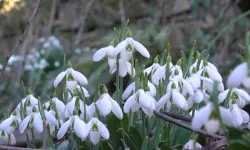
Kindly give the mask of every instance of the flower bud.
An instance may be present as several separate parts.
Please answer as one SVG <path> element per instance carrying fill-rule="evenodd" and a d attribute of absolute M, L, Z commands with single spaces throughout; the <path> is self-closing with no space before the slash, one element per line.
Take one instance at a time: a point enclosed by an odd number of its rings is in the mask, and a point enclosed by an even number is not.
<path fill-rule="evenodd" d="M 132 37 L 132 32 L 129 27 L 127 30 L 127 37 Z"/>
<path fill-rule="evenodd" d="M 159 55 L 157 55 L 154 60 L 154 63 L 159 63 Z"/>
<path fill-rule="evenodd" d="M 106 86 L 104 85 L 102 85 L 102 95 L 104 93 L 108 93 L 108 90 Z"/>

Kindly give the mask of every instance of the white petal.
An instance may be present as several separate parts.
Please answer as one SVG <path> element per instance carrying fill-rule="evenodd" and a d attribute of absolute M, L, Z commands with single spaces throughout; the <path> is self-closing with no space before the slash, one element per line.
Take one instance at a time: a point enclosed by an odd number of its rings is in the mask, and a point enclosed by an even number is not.
<path fill-rule="evenodd" d="M 108 130 L 104 124 L 98 120 L 97 124 L 98 130 L 103 138 L 107 140 L 108 138 L 109 140 L 110 135 Z"/>
<path fill-rule="evenodd" d="M 156 106 L 152 106 L 151 100 L 152 102 L 153 100 L 153 98 L 149 95 L 146 94 L 143 90 L 139 90 L 139 102 L 142 107 L 149 108 L 150 110 L 150 108 L 154 109 L 153 108 L 151 108 Z"/>
<path fill-rule="evenodd" d="M 67 103 L 65 107 L 65 113 L 69 113 L 69 115 L 72 115 L 75 108 L 76 97 L 73 97 L 72 100 Z M 66 110 L 66 108 L 67 108 L 67 109 Z"/>
<path fill-rule="evenodd" d="M 103 93 L 105 94 L 102 94 L 100 98 L 97 100 L 96 104 L 101 115 L 106 116 L 111 112 L 112 105 L 109 99 L 109 95 L 107 93 Z"/>
<path fill-rule="evenodd" d="M 112 111 L 116 116 L 118 118 L 121 120 L 123 117 L 123 113 L 119 105 L 115 100 L 111 100 L 112 107 Z"/>
<path fill-rule="evenodd" d="M 125 113 L 128 113 L 130 109 L 136 102 L 136 98 L 137 94 L 136 93 L 134 94 L 127 99 L 124 105 L 124 108 L 123 109 Z"/>
<path fill-rule="evenodd" d="M 250 89 L 250 77 L 248 77 L 244 79 L 243 82 L 242 82 L 244 87 Z"/>
<path fill-rule="evenodd" d="M 219 107 L 221 118 L 223 123 L 229 126 L 237 127 L 235 126 L 237 126 L 235 120 L 231 118 L 234 118 L 232 112 L 228 109 L 227 109 L 224 107 Z"/>
<path fill-rule="evenodd" d="M 126 62 L 120 59 L 119 62 L 119 74 L 121 77 L 125 77 L 127 75 L 128 69 L 127 71 L 127 66 Z"/>
<path fill-rule="evenodd" d="M 205 128 L 207 132 L 212 134 L 217 132 L 217 130 L 218 132 L 220 128 L 220 124 L 218 120 L 212 120 L 214 119 L 207 121 L 205 124 Z"/>
<path fill-rule="evenodd" d="M 136 50 L 142 55 L 147 58 L 150 58 L 150 55 L 147 49 L 140 43 L 134 40 L 133 39 L 133 43 Z"/>
<path fill-rule="evenodd" d="M 54 81 L 54 87 L 56 88 L 61 81 L 65 76 L 67 74 L 67 70 L 63 72 L 62 72 L 59 74 L 58 75 Z"/>
<path fill-rule="evenodd" d="M 100 133 L 96 131 L 90 131 L 90 141 L 95 145 L 99 143 L 100 139 Z"/>
<path fill-rule="evenodd" d="M 135 72 L 136 73 L 134 68 L 132 68 L 131 62 L 130 64 L 130 62 L 126 62 L 127 70 L 128 73 L 130 73 L 128 74 L 132 76 L 132 69 L 133 69 L 133 75 L 134 76 L 135 76 Z"/>
<path fill-rule="evenodd" d="M 109 57 L 108 62 L 110 68 L 109 72 L 110 70 L 110 74 L 113 74 L 116 70 L 116 59 L 110 59 Z"/>
<path fill-rule="evenodd" d="M 120 58 L 124 61 L 126 62 L 129 61 L 132 56 L 132 52 L 131 51 L 123 50 L 120 52 Z"/>
<path fill-rule="evenodd" d="M 216 71 L 207 67 L 207 69 L 206 70 L 209 76 L 209 78 L 218 82 L 222 82 L 222 78 L 220 74 Z"/>
<path fill-rule="evenodd" d="M 43 131 L 43 122 L 40 115 L 38 115 L 38 114 L 34 116 L 33 120 L 33 124 L 35 129 L 38 133 L 42 133 Z"/>
<path fill-rule="evenodd" d="M 201 129 L 201 128 L 209 118 L 210 115 L 212 111 L 212 105 L 213 104 L 209 103 L 207 105 L 199 109 L 195 114 L 192 120 L 191 126 L 193 130 L 197 130 Z"/>
<path fill-rule="evenodd" d="M 188 109 L 188 110 L 192 108 L 193 107 L 194 101 L 192 97 L 190 97 L 187 99 Z"/>
<path fill-rule="evenodd" d="M 84 121 L 83 121 L 78 117 L 80 116 L 75 116 L 74 126 L 74 130 L 76 134 L 79 138 L 81 138 L 82 141 L 85 140 L 89 133 L 89 128 L 88 130 L 87 126 Z"/>
<path fill-rule="evenodd" d="M 50 113 L 48 111 L 44 111 L 46 120 L 47 121 L 55 125 L 57 125 L 57 121 L 55 117 Z"/>
<path fill-rule="evenodd" d="M 144 75 L 146 72 L 148 76 L 150 74 L 153 67 L 153 65 L 152 65 L 148 67 L 144 70 Z"/>
<path fill-rule="evenodd" d="M 95 105 L 93 102 L 91 105 L 87 106 L 86 111 L 87 109 L 87 115 L 89 121 L 93 116 L 95 112 Z"/>
<path fill-rule="evenodd" d="M 241 115 L 243 119 L 243 123 L 248 123 L 249 121 L 249 114 L 245 111 L 241 109 L 240 108 Z"/>
<path fill-rule="evenodd" d="M 183 150 L 193 150 L 194 148 L 194 141 L 195 140 L 191 139 L 184 145 Z M 201 149 L 202 147 L 197 141 L 195 144 L 196 149 Z"/>
<path fill-rule="evenodd" d="M 194 90 L 198 89 L 199 88 L 201 83 L 200 78 L 200 77 L 197 73 L 195 74 L 194 74 L 186 80 L 192 85 L 192 86 Z"/>
<path fill-rule="evenodd" d="M 250 101 L 250 97 L 248 93 L 245 91 L 241 89 L 236 89 L 237 92 L 240 97 L 247 101 Z"/>
<path fill-rule="evenodd" d="M 163 107 L 164 107 L 165 103 L 166 104 L 170 97 L 170 93 L 165 94 L 158 102 L 157 101 L 156 108 L 157 112 L 158 111 Z"/>
<path fill-rule="evenodd" d="M 195 103 L 199 103 L 204 99 L 203 92 L 202 94 L 201 90 L 197 90 L 194 95 L 193 98 Z"/>
<path fill-rule="evenodd" d="M 109 58 L 116 58 L 117 54 L 115 52 L 115 48 L 111 45 L 110 44 L 107 48 L 106 46 L 107 50 L 107 54 Z"/>
<path fill-rule="evenodd" d="M 155 85 L 159 85 L 159 80 L 161 79 L 165 79 L 166 73 L 166 65 L 159 67 L 153 75 L 152 77 L 152 81 Z"/>
<path fill-rule="evenodd" d="M 12 115 L 11 116 L 3 121 L 0 125 L 0 130 L 5 130 L 9 127 L 10 127 L 12 123 L 16 117 Z"/>
<path fill-rule="evenodd" d="M 247 76 L 249 71 L 248 70 L 248 66 L 246 62 L 244 63 L 243 63 L 234 68 L 234 69 L 230 74 L 227 81 L 227 86 L 230 87 L 235 87 L 239 86 L 242 82 Z"/>
<path fill-rule="evenodd" d="M 80 85 L 87 85 L 88 83 L 88 81 L 86 77 L 81 73 L 72 69 L 72 75 L 74 79 L 78 82 L 79 82 Z"/>
<path fill-rule="evenodd" d="M 71 118 L 63 124 L 62 125 L 58 131 L 57 135 L 57 139 L 60 139 L 64 136 L 68 129 L 71 123 Z"/>
<path fill-rule="evenodd" d="M 188 82 L 184 79 L 182 80 L 183 84 L 183 88 L 187 91 L 189 95 L 194 95 L 194 91 L 192 87 L 189 83 L 190 82 Z"/>
<path fill-rule="evenodd" d="M 150 89 L 150 95 L 153 97 L 157 96 L 156 95 L 156 87 L 149 81 L 148 80 L 148 85 Z"/>
<path fill-rule="evenodd" d="M 77 81 L 73 80 L 74 81 L 68 81 L 67 79 L 66 83 L 66 87 L 71 91 L 74 91 L 77 87 Z"/>
<path fill-rule="evenodd" d="M 185 98 L 176 90 L 174 90 L 176 89 L 172 90 L 172 99 L 174 104 L 178 107 L 182 109 L 187 109 L 188 105 Z"/>
<path fill-rule="evenodd" d="M 220 103 L 224 102 L 224 101 L 226 98 L 228 94 L 229 90 L 230 89 L 228 89 L 224 91 L 218 95 L 218 102 Z"/>
<path fill-rule="evenodd" d="M 31 118 L 31 115 L 30 115 L 26 117 L 21 123 L 19 127 L 19 131 L 21 134 L 24 133 L 25 128 L 26 129 Z"/>
<path fill-rule="evenodd" d="M 135 87 L 135 82 L 134 82 L 130 84 L 125 90 L 122 96 L 123 101 L 124 100 L 131 94 Z"/>
<path fill-rule="evenodd" d="M 109 48 L 110 47 L 105 47 L 100 49 L 96 52 L 95 53 L 93 56 L 93 61 L 100 61 L 100 60 L 104 58 L 102 57 L 105 57 Z"/>
<path fill-rule="evenodd" d="M 233 104 L 231 112 L 232 112 L 233 117 L 236 121 L 237 122 L 237 126 L 238 126 L 242 125 L 243 121 L 243 119 L 239 108 L 237 104 Z"/>
<path fill-rule="evenodd" d="M 119 52 L 120 53 L 122 50 L 126 50 L 126 48 L 128 44 L 126 38 L 125 40 L 119 43 L 115 48 L 114 52 L 114 56 L 117 56 Z"/>
<path fill-rule="evenodd" d="M 11 145 L 15 145 L 16 143 L 16 139 L 14 135 L 15 134 L 10 134 L 10 143 Z"/>

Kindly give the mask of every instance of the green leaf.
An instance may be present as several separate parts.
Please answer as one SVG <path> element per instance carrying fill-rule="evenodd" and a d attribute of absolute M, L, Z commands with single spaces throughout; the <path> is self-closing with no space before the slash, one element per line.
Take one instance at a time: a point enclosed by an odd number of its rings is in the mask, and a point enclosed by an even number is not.
<path fill-rule="evenodd" d="M 147 148 L 148 140 L 148 136 L 146 136 L 141 147 L 141 150 L 146 150 Z"/>
<path fill-rule="evenodd" d="M 121 128 L 118 132 L 120 135 L 121 138 L 122 136 L 124 141 L 126 145 L 126 146 L 130 148 L 130 150 L 138 150 L 138 149 L 135 144 L 134 142 L 126 131 L 122 129 Z M 139 148 L 140 150 L 140 147 Z"/>
<path fill-rule="evenodd" d="M 68 150 L 69 141 L 67 140 L 63 141 L 56 149 L 57 150 Z"/>
<path fill-rule="evenodd" d="M 141 135 L 138 130 L 134 127 L 131 127 L 130 132 L 129 133 L 132 140 L 134 142 L 137 149 L 140 149 L 142 145 L 143 141 Z"/>
<path fill-rule="evenodd" d="M 102 149 L 105 150 L 114 150 L 114 148 L 111 143 L 110 141 L 103 141 L 102 144 Z"/>

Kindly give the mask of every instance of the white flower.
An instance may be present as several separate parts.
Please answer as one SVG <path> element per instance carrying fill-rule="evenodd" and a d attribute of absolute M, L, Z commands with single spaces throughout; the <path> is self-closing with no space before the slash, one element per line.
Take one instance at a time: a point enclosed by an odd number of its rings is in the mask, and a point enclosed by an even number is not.
<path fill-rule="evenodd" d="M 12 145 L 15 145 L 16 143 L 16 139 L 13 133 L 9 134 L 5 131 L 4 130 L 0 130 L 0 145 L 8 145 L 10 141 L 11 146 Z"/>
<path fill-rule="evenodd" d="M 79 118 L 79 116 L 75 115 L 71 117 L 70 116 L 69 120 L 64 123 L 58 131 L 57 135 L 57 139 L 61 139 L 65 134 L 68 130 L 68 128 L 72 125 L 74 125 L 73 128 L 76 135 L 83 141 L 85 140 L 89 133 L 89 129 L 86 123 Z"/>
<path fill-rule="evenodd" d="M 184 145 L 183 150 L 194 150 L 194 149 L 200 150 L 202 147 L 197 141 L 195 144 L 195 148 L 194 147 L 194 141 L 195 140 L 191 139 Z"/>
<path fill-rule="evenodd" d="M 210 93 L 212 93 L 214 86 L 215 81 L 209 78 L 201 76 L 202 77 L 200 77 L 203 82 L 203 90 L 206 90 Z M 224 91 L 224 87 L 223 82 L 218 82 L 217 88 L 219 89 L 217 90 L 221 92 Z"/>
<path fill-rule="evenodd" d="M 124 77 L 128 74 L 127 73 L 131 75 L 132 75 L 132 68 L 133 70 L 133 75 L 135 75 L 135 70 L 131 64 L 130 62 L 126 61 L 122 60 L 124 59 L 119 59 L 119 76 Z M 116 59 L 112 59 L 110 58 L 109 57 L 108 62 L 110 68 L 109 72 L 110 70 L 110 74 L 112 74 L 117 70 L 116 65 Z"/>
<path fill-rule="evenodd" d="M 159 110 L 163 107 L 165 106 L 165 104 L 171 100 L 173 100 L 170 102 L 173 102 L 177 107 L 182 109 L 184 110 L 188 110 L 188 104 L 186 100 L 181 93 L 180 94 L 177 88 L 176 90 L 176 85 L 174 88 L 174 86 L 162 97 L 161 98 L 157 103 L 156 105 L 156 109 Z M 175 85 L 174 82 L 173 85 Z"/>
<path fill-rule="evenodd" d="M 87 125 L 89 130 L 90 130 L 90 140 L 95 146 L 100 140 L 101 135 L 105 140 L 108 140 L 110 136 L 109 132 L 105 125 L 100 121 L 99 122 L 98 118 L 93 117 Z"/>
<path fill-rule="evenodd" d="M 247 62 L 245 62 L 235 67 L 234 69 L 230 74 L 227 81 L 227 86 L 232 88 L 233 87 L 237 87 L 243 83 L 243 82 L 247 77 L 249 73 L 249 70 Z"/>
<path fill-rule="evenodd" d="M 86 120 L 91 120 L 91 119 L 93 116 L 95 112 L 95 108 L 96 110 L 95 106 L 96 108 L 95 103 L 92 103 L 92 104 L 88 106 L 87 104 L 86 107 L 86 114 L 83 112 L 80 114 L 80 117 L 83 121 L 85 118 L 83 117 L 86 117 Z M 84 109 L 80 110 L 82 111 L 84 111 Z"/>
<path fill-rule="evenodd" d="M 75 109 L 79 109 L 79 108 L 83 110 L 84 113 L 84 105 L 85 105 L 83 101 L 80 99 L 78 99 L 80 98 L 75 96 L 66 104 L 65 109 L 65 117 L 68 118 L 69 116 L 73 116 L 73 113 Z"/>
<path fill-rule="evenodd" d="M 67 70 L 60 73 L 56 78 L 54 82 L 54 87 L 56 88 L 58 85 L 66 75 L 67 84 L 66 82 L 66 84 L 68 89 L 71 90 L 75 90 L 77 86 L 77 84 L 83 85 L 87 85 L 88 84 L 88 80 L 87 79 L 84 75 L 77 71 L 76 71 L 72 68 L 68 68 Z"/>
<path fill-rule="evenodd" d="M 30 93 L 27 97 L 22 100 L 21 101 L 21 102 L 17 105 L 16 110 L 20 111 L 21 110 L 21 106 L 22 104 L 22 108 L 26 107 L 26 115 L 28 115 L 32 113 L 32 111 L 33 107 L 37 107 L 38 103 L 38 100 L 31 94 Z"/>
<path fill-rule="evenodd" d="M 151 66 L 147 67 L 144 71 L 145 74 L 146 72 L 148 76 L 151 72 L 152 74 L 160 67 L 162 67 L 157 63 L 153 63 Z"/>
<path fill-rule="evenodd" d="M 142 89 L 139 89 L 137 92 L 128 98 L 124 105 L 124 107 L 123 109 L 125 113 L 127 113 L 131 110 L 132 112 L 136 112 L 137 111 L 141 108 L 142 108 L 143 112 L 148 115 L 150 116 L 153 115 L 153 110 L 155 110 L 155 106 L 156 102 L 154 98 L 147 93 Z"/>
<path fill-rule="evenodd" d="M 52 98 L 52 100 L 55 104 L 58 114 L 60 119 L 64 119 L 65 104 L 60 100 L 57 98 Z"/>
<path fill-rule="evenodd" d="M 236 126 L 240 126 L 244 123 L 248 123 L 249 121 L 249 117 L 248 113 L 243 110 L 239 108 L 237 104 L 233 104 L 231 108 L 229 108 L 232 113 L 234 119 L 236 123 Z"/>
<path fill-rule="evenodd" d="M 214 133 L 218 131 L 220 126 L 219 122 L 217 118 L 214 118 L 210 119 L 210 117 L 212 113 L 214 110 L 213 104 L 212 103 L 208 103 L 207 105 L 199 109 L 195 114 L 192 120 L 191 126 L 193 130 L 199 130 L 204 125 L 207 132 Z M 221 118 L 223 122 L 224 123 L 229 126 L 236 126 L 236 125 L 233 119 L 232 121 L 233 116 L 231 112 L 227 109 L 223 107 L 219 107 L 220 115 L 221 113 Z"/>
<path fill-rule="evenodd" d="M 166 69 L 167 66 L 170 68 L 167 68 L 169 70 L 171 70 L 169 69 L 173 67 L 173 64 L 170 62 L 169 61 L 168 65 L 165 64 L 165 65 L 159 67 L 155 72 L 152 77 L 152 81 L 155 85 L 159 85 L 159 81 L 162 79 L 163 80 L 165 80 L 166 76 Z"/>
<path fill-rule="evenodd" d="M 131 37 L 127 37 L 124 41 L 120 42 L 115 48 L 116 54 L 118 51 L 118 53 L 124 50 L 127 51 L 127 50 L 129 51 L 134 49 L 136 50 L 142 55 L 147 58 L 150 58 L 150 55 L 146 48 L 140 43 L 136 41 Z"/>
<path fill-rule="evenodd" d="M 245 106 L 245 102 L 250 102 L 250 97 L 248 93 L 241 89 L 233 88 L 231 91 L 231 95 L 229 96 L 230 100 L 229 98 L 229 104 L 230 106 L 235 103 L 237 103 L 240 108 L 241 108 Z M 229 92 L 229 89 L 226 90 L 218 95 L 218 99 L 219 103 L 225 102 L 223 101 L 226 99 Z"/>
<path fill-rule="evenodd" d="M 205 64 L 203 59 L 202 61 L 201 59 L 200 64 L 201 65 L 197 66 L 198 64 L 198 59 L 197 59 L 194 64 L 191 65 L 189 69 L 189 72 L 192 76 L 194 68 L 199 72 L 201 70 L 205 67 Z M 217 69 L 212 63 L 208 62 L 205 62 L 208 64 L 206 64 L 208 68 L 209 66 L 209 69 L 214 69 L 212 70 L 217 71 Z"/>
<path fill-rule="evenodd" d="M 28 124 L 30 128 L 34 127 L 34 128 L 38 133 L 42 133 L 43 131 L 43 123 L 40 113 L 36 112 L 32 113 L 25 118 L 21 123 L 19 127 L 19 131 L 20 133 L 24 133 L 25 130 L 28 126 Z"/>
<path fill-rule="evenodd" d="M 123 94 L 122 97 L 123 100 L 127 99 L 127 97 L 133 92 L 131 91 L 135 91 L 135 82 L 133 82 L 125 89 Z M 156 95 L 156 87 L 149 81 L 148 80 L 148 84 L 149 90 L 150 88 L 149 95 L 151 95 L 153 97 L 157 96 Z"/>
<path fill-rule="evenodd" d="M 0 125 L 0 130 L 5 130 L 8 134 L 13 133 L 18 124 L 21 119 L 22 118 L 19 118 L 15 115 L 10 115 L 10 117 L 4 120 Z"/>
<path fill-rule="evenodd" d="M 107 57 L 115 59 L 117 55 L 119 52 L 115 51 L 115 48 L 111 45 L 100 49 L 95 53 L 93 57 L 93 61 L 99 61 L 105 57 L 105 56 L 109 56 Z"/>
<path fill-rule="evenodd" d="M 87 89 L 80 85 L 77 85 L 76 89 L 80 92 L 82 93 L 83 95 L 84 94 L 85 97 L 89 97 L 90 96 L 88 91 L 87 90 Z M 68 91 L 68 96 L 69 100 L 72 96 L 74 96 L 72 92 Z M 71 94 L 72 94 L 72 95 L 71 96 Z M 83 93 L 82 92 L 83 91 Z"/>
<path fill-rule="evenodd" d="M 103 93 L 97 101 L 96 104 L 101 115 L 106 116 L 112 111 L 116 116 L 117 118 L 122 119 L 123 117 L 123 113 L 118 103 L 107 93 Z"/>

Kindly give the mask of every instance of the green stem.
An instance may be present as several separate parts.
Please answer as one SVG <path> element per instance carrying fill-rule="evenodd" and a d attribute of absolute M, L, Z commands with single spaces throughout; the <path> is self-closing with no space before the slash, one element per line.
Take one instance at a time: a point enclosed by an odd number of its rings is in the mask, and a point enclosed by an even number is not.
<path fill-rule="evenodd" d="M 120 98 L 119 93 L 120 93 L 119 89 L 120 85 L 119 80 L 119 54 L 116 59 L 116 100 L 120 105 L 120 99 L 119 101 Z"/>

